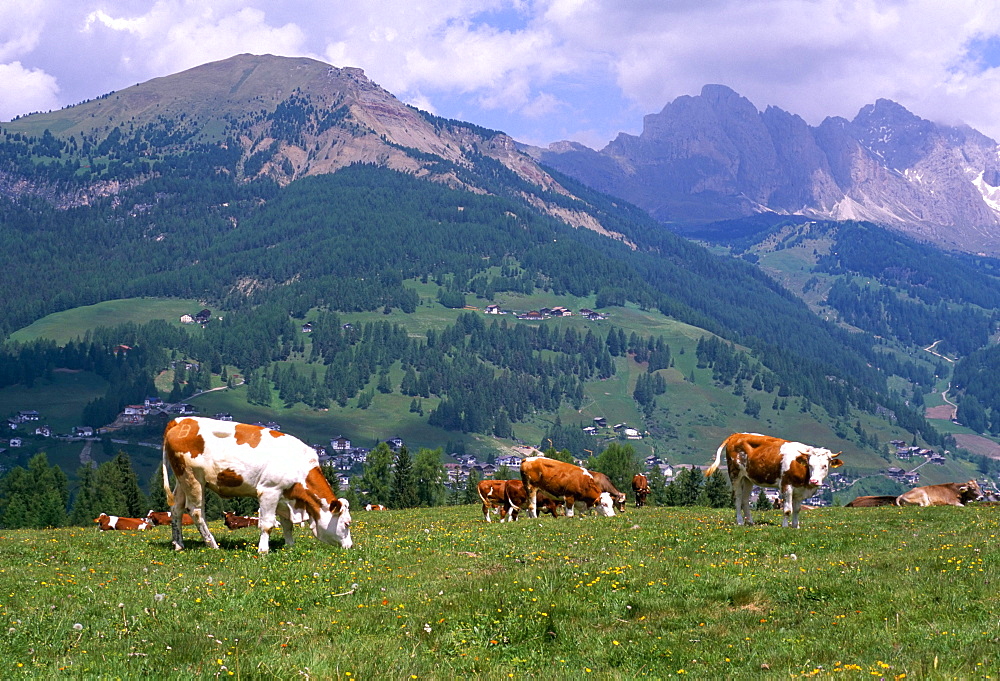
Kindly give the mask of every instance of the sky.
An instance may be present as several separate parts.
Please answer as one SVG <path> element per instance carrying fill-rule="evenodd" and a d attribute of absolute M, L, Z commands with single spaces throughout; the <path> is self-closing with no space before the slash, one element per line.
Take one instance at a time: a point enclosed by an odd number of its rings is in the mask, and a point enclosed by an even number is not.
<path fill-rule="evenodd" d="M 620 132 L 641 133 L 644 115 L 657 113 L 678 96 L 697 95 L 705 84 L 724 84 L 750 100 L 760 110 L 775 105 L 817 126 L 827 116 L 853 118 L 862 107 L 881 98 L 894 100 L 922 118 L 945 124 L 964 123 L 1000 141 L 1000 14 L 992 3 L 977 0 L 366 0 L 0 0 L 0 122 L 28 113 L 60 108 L 155 78 L 242 53 L 312 57 L 339 67 L 361 67 L 369 78 L 404 101 L 434 114 L 504 131 L 519 141 L 542 146 L 569 139 L 600 150 Z"/>

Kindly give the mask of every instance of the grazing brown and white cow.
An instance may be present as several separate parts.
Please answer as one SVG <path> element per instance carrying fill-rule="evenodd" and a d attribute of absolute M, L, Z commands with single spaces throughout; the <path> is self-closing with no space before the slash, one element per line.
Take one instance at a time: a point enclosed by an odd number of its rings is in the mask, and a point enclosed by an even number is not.
<path fill-rule="evenodd" d="M 379 504 L 368 504 L 364 507 L 366 511 L 383 511 L 388 510 L 386 506 Z"/>
<path fill-rule="evenodd" d="M 338 543 L 346 549 L 353 545 L 350 531 L 351 519 L 348 501 L 336 497 L 320 470 L 316 450 L 290 435 L 261 426 L 196 417 L 180 417 L 169 422 L 164 432 L 162 467 L 165 493 L 172 508 L 172 542 L 176 551 L 184 548 L 180 519 L 185 508 L 190 512 L 199 531 L 209 547 L 218 549 L 218 544 L 208 528 L 205 517 L 205 486 L 225 498 L 250 496 L 259 498 L 260 554 L 269 551 L 269 535 L 279 520 L 287 546 L 293 546 L 292 526 L 300 518 L 307 520 L 316 538 L 327 543 Z M 174 491 L 169 490 L 167 470 L 168 464 L 177 479 Z"/>
<path fill-rule="evenodd" d="M 650 492 L 647 479 L 645 475 L 639 473 L 634 476 L 632 482 L 632 487 L 635 497 L 635 504 L 637 508 L 643 507 Z"/>
<path fill-rule="evenodd" d="M 626 495 L 617 489 L 607 475 L 598 471 L 590 471 L 600 486 L 603 491 L 608 493 L 611 497 L 616 511 L 620 513 L 624 511 L 626 500 Z"/>
<path fill-rule="evenodd" d="M 486 521 L 491 522 L 490 516 L 491 512 L 500 516 L 500 522 L 512 522 L 518 519 L 520 510 L 526 507 L 528 499 L 527 492 L 521 480 L 481 480 L 476 487 L 482 502 L 482 512 Z M 540 501 L 543 512 L 548 512 L 554 517 L 558 517 L 558 505 L 553 499 L 545 498 Z"/>
<path fill-rule="evenodd" d="M 977 501 L 983 497 L 982 491 L 976 480 L 970 480 L 965 483 L 949 483 L 918 487 L 912 489 L 898 496 L 895 501 L 896 506 L 914 505 L 923 506 L 948 505 L 962 506 L 971 501 Z"/>
<path fill-rule="evenodd" d="M 506 518 L 507 512 L 505 497 L 504 496 L 507 480 L 480 480 L 477 485 L 477 491 L 482 503 L 482 511 L 485 522 L 491 522 L 490 513 L 498 514 L 502 523 Z"/>
<path fill-rule="evenodd" d="M 99 523 L 99 530 L 103 531 L 112 530 L 146 530 L 152 525 L 144 519 L 134 518 L 126 518 L 115 516 L 111 516 L 105 513 L 101 513 L 99 517 L 94 520 L 95 523 Z"/>
<path fill-rule="evenodd" d="M 223 511 L 224 523 L 228 529 L 233 530 L 251 527 L 258 527 L 258 518 L 241 516 L 229 511 Z"/>
<path fill-rule="evenodd" d="M 839 467 L 843 462 L 829 450 L 756 433 L 733 433 L 719 447 L 714 461 L 704 475 L 711 476 L 719 467 L 725 451 L 728 471 L 734 492 L 737 524 L 753 524 L 750 501 L 753 485 L 780 489 L 784 500 L 783 527 L 798 528 L 798 515 L 802 500 L 812 495 L 825 479 L 831 467 Z"/>
<path fill-rule="evenodd" d="M 171 524 L 171 511 L 158 511 L 150 510 L 146 515 L 145 519 L 155 526 L 158 526 Z M 182 525 L 191 525 L 195 523 L 189 514 L 185 513 L 182 517 Z"/>
<path fill-rule="evenodd" d="M 869 495 L 865 496 L 859 496 L 844 506 L 847 507 L 856 508 L 867 507 L 874 507 L 894 505 L 897 498 L 895 495 Z"/>
<path fill-rule="evenodd" d="M 563 501 L 567 518 L 574 516 L 574 507 L 577 502 L 584 503 L 588 509 L 594 507 L 600 516 L 614 516 L 615 512 L 611 495 L 602 490 L 590 471 L 575 465 L 541 456 L 532 456 L 524 459 L 520 467 L 521 479 L 524 484 L 528 498 L 528 509 L 532 518 L 537 518 L 537 497 L 539 492 L 550 498 Z"/>

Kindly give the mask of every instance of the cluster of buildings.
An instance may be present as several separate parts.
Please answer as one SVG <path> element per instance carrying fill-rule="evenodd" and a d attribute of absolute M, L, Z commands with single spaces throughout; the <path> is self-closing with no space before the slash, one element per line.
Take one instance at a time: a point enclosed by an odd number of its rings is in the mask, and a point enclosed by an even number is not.
<path fill-rule="evenodd" d="M 644 434 L 637 429 L 629 427 L 627 423 L 623 422 L 611 426 L 611 431 L 617 435 L 622 435 L 629 440 L 641 440 Z M 606 432 L 608 425 L 606 418 L 602 417 L 597 417 L 593 419 L 594 425 L 583 427 L 583 431 L 591 435 L 600 435 L 602 431 Z"/>
<path fill-rule="evenodd" d="M 575 315 L 572 311 L 564 307 L 558 306 L 547 308 L 543 308 L 526 312 L 512 312 L 517 319 L 533 321 L 537 321 L 557 317 L 566 317 Z M 598 321 L 606 319 L 605 315 L 586 308 L 579 310 L 577 314 L 591 321 Z M 490 304 L 484 308 L 485 314 L 498 315 L 508 314 L 509 312 L 501 309 L 497 304 Z"/>

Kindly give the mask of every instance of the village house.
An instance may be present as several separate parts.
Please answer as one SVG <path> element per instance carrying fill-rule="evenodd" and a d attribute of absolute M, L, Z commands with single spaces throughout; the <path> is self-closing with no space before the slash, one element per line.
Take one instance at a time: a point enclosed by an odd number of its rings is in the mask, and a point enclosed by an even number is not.
<path fill-rule="evenodd" d="M 497 304 L 491 304 L 487 305 L 484 311 L 485 314 L 497 315 L 504 314 L 503 312 Z"/>
<path fill-rule="evenodd" d="M 234 420 L 232 415 L 228 413 L 216 413 L 213 417 L 217 420 L 230 422 Z"/>
<path fill-rule="evenodd" d="M 18 412 L 17 420 L 22 423 L 30 421 L 36 421 L 40 420 L 40 415 L 38 411 L 32 410 L 23 410 Z"/>
<path fill-rule="evenodd" d="M 89 426 L 74 426 L 72 430 L 73 437 L 93 437 L 95 433 L 93 427 Z"/>
<path fill-rule="evenodd" d="M 522 458 L 515 455 L 503 455 L 496 458 L 495 462 L 497 466 L 506 466 L 513 469 L 519 469 Z"/>
<path fill-rule="evenodd" d="M 34 434 L 43 437 L 51 437 L 51 429 L 49 425 L 43 425 L 35 428 Z"/>
<path fill-rule="evenodd" d="M 342 435 L 330 440 L 330 448 L 335 453 L 343 453 L 351 450 L 351 441 Z"/>
<path fill-rule="evenodd" d="M 301 327 L 302 334 L 303 333 L 311 333 L 313 330 L 313 324 L 310 322 L 305 322 Z"/>

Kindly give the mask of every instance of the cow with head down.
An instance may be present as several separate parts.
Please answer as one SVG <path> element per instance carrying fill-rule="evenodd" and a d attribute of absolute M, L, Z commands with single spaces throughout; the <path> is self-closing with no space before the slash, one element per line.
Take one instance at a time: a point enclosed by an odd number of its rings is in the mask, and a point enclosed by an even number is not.
<path fill-rule="evenodd" d="M 704 475 L 711 476 L 720 466 L 723 452 L 726 456 L 728 472 L 734 492 L 737 524 L 752 524 L 750 497 L 754 485 L 779 489 L 784 499 L 783 527 L 798 528 L 798 515 L 803 499 L 813 495 L 823 483 L 830 469 L 843 465 L 838 454 L 825 449 L 755 433 L 733 433 L 718 447 L 715 459 Z"/>
<path fill-rule="evenodd" d="M 532 456 L 524 459 L 520 467 L 521 478 L 527 494 L 527 507 L 532 518 L 537 518 L 537 498 L 540 491 L 545 497 L 563 501 L 567 517 L 573 517 L 576 502 L 585 504 L 588 509 L 593 508 L 602 516 L 615 516 L 612 496 L 603 490 L 589 470 L 575 465 L 542 456 Z"/>
<path fill-rule="evenodd" d="M 640 473 L 634 475 L 632 482 L 632 487 L 635 498 L 635 502 L 636 508 L 640 508 L 645 505 L 648 496 L 650 492 L 648 485 L 648 481 L 645 475 Z"/>
<path fill-rule="evenodd" d="M 294 522 L 307 521 L 317 539 L 349 548 L 353 545 L 350 529 L 351 519 L 348 501 L 337 498 L 320 470 L 316 450 L 295 438 L 280 431 L 254 425 L 196 417 L 180 417 L 169 422 L 164 432 L 162 468 L 164 489 L 172 509 L 172 542 L 176 550 L 184 549 L 181 527 L 183 511 L 187 509 L 208 546 L 217 549 L 218 544 L 207 526 L 205 515 L 205 487 L 225 498 L 251 496 L 259 499 L 258 525 L 261 533 L 258 549 L 261 554 L 269 551 L 269 534 L 280 521 L 287 547 L 293 544 L 292 530 Z M 171 491 L 168 482 L 168 465 L 176 479 L 176 488 Z"/>
<path fill-rule="evenodd" d="M 895 501 L 896 506 L 916 505 L 921 506 L 947 505 L 964 506 L 971 501 L 977 501 L 983 498 L 982 490 L 976 480 L 972 479 L 965 483 L 949 483 L 918 487 L 912 489 L 898 496 Z"/>

